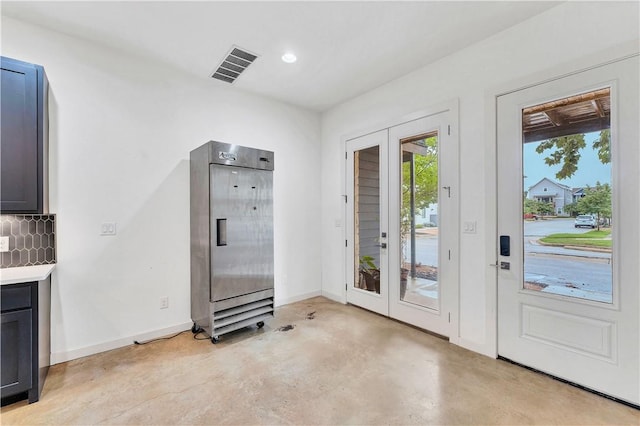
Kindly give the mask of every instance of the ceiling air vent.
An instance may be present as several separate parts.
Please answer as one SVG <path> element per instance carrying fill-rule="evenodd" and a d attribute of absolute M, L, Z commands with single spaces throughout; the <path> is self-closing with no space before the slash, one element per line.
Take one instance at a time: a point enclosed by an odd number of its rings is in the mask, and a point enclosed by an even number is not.
<path fill-rule="evenodd" d="M 233 83 L 240 75 L 258 56 L 236 46 L 233 46 L 231 50 L 212 75 L 210 77 L 229 83 Z"/>

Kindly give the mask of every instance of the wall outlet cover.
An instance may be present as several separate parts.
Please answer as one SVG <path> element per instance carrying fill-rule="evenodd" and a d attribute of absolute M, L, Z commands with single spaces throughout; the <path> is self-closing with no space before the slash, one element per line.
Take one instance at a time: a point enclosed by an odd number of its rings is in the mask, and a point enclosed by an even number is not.
<path fill-rule="evenodd" d="M 105 222 L 101 224 L 101 230 L 100 235 L 116 235 L 116 222 Z"/>
<path fill-rule="evenodd" d="M 160 298 L 160 309 L 167 309 L 169 306 L 169 301 L 168 297 L 165 296 Z"/>
<path fill-rule="evenodd" d="M 4 237 L 0 237 L 0 252 L 8 252 L 9 250 L 9 237 L 7 236 L 2 236 Z"/>

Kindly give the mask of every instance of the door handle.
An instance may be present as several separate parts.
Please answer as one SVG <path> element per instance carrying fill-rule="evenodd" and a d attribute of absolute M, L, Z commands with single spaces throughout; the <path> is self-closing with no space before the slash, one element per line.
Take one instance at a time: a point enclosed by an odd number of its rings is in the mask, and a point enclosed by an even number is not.
<path fill-rule="evenodd" d="M 216 232 L 217 236 L 216 239 L 217 246 L 226 246 L 227 244 L 227 220 L 226 218 L 224 219 L 217 219 L 216 222 Z"/>
<path fill-rule="evenodd" d="M 490 267 L 494 267 L 498 268 L 498 267 L 503 270 L 510 270 L 510 262 L 501 262 L 498 264 L 489 264 Z"/>
<path fill-rule="evenodd" d="M 382 247 L 380 248 L 386 249 L 387 247 L 387 243 L 383 243 L 379 244 L 376 244 L 377 247 Z"/>

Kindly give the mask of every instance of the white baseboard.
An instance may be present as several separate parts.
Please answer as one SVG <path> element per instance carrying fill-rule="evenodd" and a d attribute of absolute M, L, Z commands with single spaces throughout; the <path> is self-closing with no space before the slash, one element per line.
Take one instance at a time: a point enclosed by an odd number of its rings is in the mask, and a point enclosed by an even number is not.
<path fill-rule="evenodd" d="M 321 291 L 314 291 L 311 292 L 292 297 L 286 298 L 275 298 L 274 303 L 275 307 L 293 303 L 308 299 L 315 297 L 322 296 Z"/>
<path fill-rule="evenodd" d="M 491 358 L 497 358 L 497 352 L 495 348 L 490 346 L 486 344 L 480 344 L 460 337 L 456 343 L 459 346 L 474 352 L 487 356 Z"/>
<path fill-rule="evenodd" d="M 323 291 L 322 296 L 334 301 L 342 304 L 346 304 L 346 299 L 344 295 L 338 295 L 329 292 Z"/>
<path fill-rule="evenodd" d="M 121 338 L 115 340 L 81 348 L 60 352 L 51 352 L 51 365 L 57 364 L 88 356 L 107 351 L 131 345 L 135 341 L 144 341 L 166 336 L 190 329 L 194 323 L 190 321 L 184 323 L 169 327 L 144 333 Z M 275 306 L 280 306 L 297 302 L 322 295 L 321 291 L 315 291 L 288 298 L 277 299 L 277 297 L 274 302 Z"/>
<path fill-rule="evenodd" d="M 190 329 L 194 323 L 190 321 L 184 323 L 169 327 L 140 334 L 130 336 L 111 341 L 63 352 L 51 352 L 51 365 L 53 365 L 69 361 L 91 355 L 131 345 L 135 341 L 144 341 L 166 336 Z"/>

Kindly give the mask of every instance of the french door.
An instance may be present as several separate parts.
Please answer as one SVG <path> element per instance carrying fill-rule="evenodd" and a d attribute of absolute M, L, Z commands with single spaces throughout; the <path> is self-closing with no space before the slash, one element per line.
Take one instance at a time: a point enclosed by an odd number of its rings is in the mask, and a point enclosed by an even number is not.
<path fill-rule="evenodd" d="M 388 129 L 379 131 L 347 141 L 346 146 L 346 162 L 347 166 L 346 185 L 346 200 L 347 208 L 346 221 L 347 239 L 346 243 L 347 285 L 347 302 L 354 304 L 383 315 L 388 315 L 389 311 L 389 262 L 388 255 L 390 250 L 388 245 L 389 225 L 388 215 L 389 207 L 388 162 Z"/>
<path fill-rule="evenodd" d="M 498 229 L 500 245 L 498 263 L 498 354 L 503 357 L 634 404 L 640 404 L 640 315 L 639 248 L 640 232 L 639 113 L 638 57 L 636 56 L 498 97 L 497 103 L 498 185 Z"/>
<path fill-rule="evenodd" d="M 457 234 L 458 206 L 457 104 L 453 103 L 413 120 L 346 141 L 346 272 L 346 286 L 348 302 L 448 337 L 457 336 L 458 252 Z"/>

